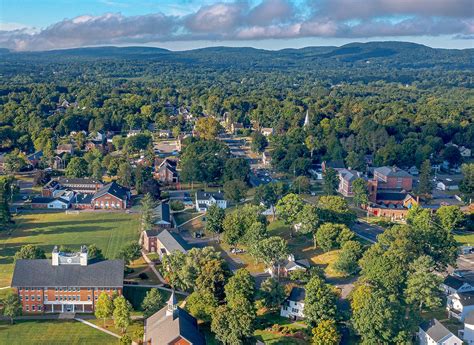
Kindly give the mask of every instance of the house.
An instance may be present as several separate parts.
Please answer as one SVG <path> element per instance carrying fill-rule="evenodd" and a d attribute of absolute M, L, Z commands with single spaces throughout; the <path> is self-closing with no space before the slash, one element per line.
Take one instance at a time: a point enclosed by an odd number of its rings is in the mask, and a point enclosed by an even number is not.
<path fill-rule="evenodd" d="M 214 204 L 223 209 L 227 208 L 227 202 L 224 197 L 224 194 L 220 192 L 212 192 L 198 191 L 195 196 L 196 202 L 196 210 L 199 212 L 206 212 L 208 207 Z"/>
<path fill-rule="evenodd" d="M 474 311 L 468 314 L 464 320 L 464 327 L 463 329 L 458 331 L 458 336 L 467 344 L 474 344 Z"/>
<path fill-rule="evenodd" d="M 101 141 L 96 141 L 88 140 L 85 144 L 85 151 L 87 151 L 87 152 L 95 149 L 99 150 L 103 154 L 108 146 L 104 146 L 103 142 Z"/>
<path fill-rule="evenodd" d="M 72 201 L 61 198 L 47 197 L 34 197 L 31 201 L 31 208 L 36 209 L 64 209 L 64 210 L 69 208 L 71 204 L 71 202 Z"/>
<path fill-rule="evenodd" d="M 447 298 L 447 306 L 446 308 L 450 317 L 453 317 L 462 321 L 470 312 L 474 310 L 474 291 L 468 291 L 464 292 L 459 292 L 451 294 Z"/>
<path fill-rule="evenodd" d="M 82 246 L 78 253 L 64 253 L 59 251 L 57 247 L 54 247 L 51 259 L 24 259 L 16 260 L 11 285 L 18 295 L 23 312 L 41 313 L 86 312 L 93 312 L 100 293 L 104 292 L 110 296 L 114 294 L 121 294 L 123 289 L 124 265 L 124 260 L 108 260 L 97 262 L 89 262 L 87 246 Z"/>
<path fill-rule="evenodd" d="M 452 181 L 454 180 L 448 178 L 437 182 L 436 187 L 438 190 L 447 191 L 459 190 L 459 185 L 457 181 Z"/>
<path fill-rule="evenodd" d="M 103 187 L 94 194 L 92 198 L 92 203 L 94 208 L 107 209 L 125 209 L 130 206 L 130 201 L 131 197 L 130 190 L 120 185 L 115 182 L 111 182 Z"/>
<path fill-rule="evenodd" d="M 60 154 L 65 153 L 72 154 L 74 150 L 74 149 L 72 144 L 62 144 L 58 145 L 55 151 L 55 153 L 58 155 L 62 155 Z"/>
<path fill-rule="evenodd" d="M 184 247 L 180 242 L 183 242 L 178 235 L 173 234 L 166 229 L 156 229 L 152 230 L 145 230 L 142 235 L 142 246 L 147 252 L 154 253 L 158 253 L 161 260 L 165 256 L 177 251 L 184 253 L 186 253 L 186 249 Z"/>
<path fill-rule="evenodd" d="M 305 289 L 298 287 L 293 287 L 291 291 L 290 296 L 286 299 L 281 307 L 280 314 L 282 317 L 286 317 L 292 319 L 300 319 L 304 318 L 304 311 Z"/>
<path fill-rule="evenodd" d="M 167 305 L 145 320 L 144 329 L 144 345 L 166 345 L 170 344 L 185 345 L 205 345 L 206 343 L 204 336 L 199 330 L 197 320 L 186 311 L 178 306 L 177 299 L 173 290 Z"/>
<path fill-rule="evenodd" d="M 265 136 L 267 137 L 274 134 L 274 129 L 272 128 L 261 128 L 260 132 Z"/>
<path fill-rule="evenodd" d="M 173 218 L 170 212 L 170 208 L 169 203 L 165 202 L 161 202 L 159 205 L 154 208 L 154 225 L 155 225 L 160 228 L 168 228 L 168 229 L 173 227 Z"/>
<path fill-rule="evenodd" d="M 470 158 L 471 156 L 472 151 L 471 149 L 464 146 L 461 146 L 459 149 L 461 156 L 466 158 Z"/>
<path fill-rule="evenodd" d="M 279 276 L 282 277 L 288 277 L 292 272 L 297 271 L 307 271 L 311 266 L 308 260 L 306 259 L 295 260 L 294 254 L 290 254 L 287 259 L 288 260 L 283 261 L 280 265 L 266 270 L 273 277 L 278 276 L 278 269 L 280 269 Z"/>
<path fill-rule="evenodd" d="M 38 151 L 34 153 L 27 156 L 27 161 L 28 161 L 30 166 L 34 168 L 37 167 L 40 161 L 43 156 L 43 152 L 42 151 Z"/>
<path fill-rule="evenodd" d="M 61 177 L 56 180 L 59 184 L 60 188 L 64 189 L 68 189 L 78 193 L 94 194 L 105 185 L 100 181 L 95 179 L 85 178 L 69 178 Z"/>
<path fill-rule="evenodd" d="M 445 277 L 445 278 L 441 286 L 446 295 L 448 295 L 470 291 L 474 291 L 474 271 L 469 271 L 457 270 Z"/>
<path fill-rule="evenodd" d="M 328 169 L 331 168 L 337 171 L 343 169 L 345 169 L 345 165 L 343 160 L 334 160 L 332 161 L 323 161 L 321 165 L 322 169 L 323 173 L 324 172 Z"/>
<path fill-rule="evenodd" d="M 65 161 L 62 156 L 64 155 L 55 155 L 57 156 L 53 157 L 52 168 L 56 170 L 64 170 L 66 166 Z"/>
<path fill-rule="evenodd" d="M 57 180 L 50 180 L 49 182 L 45 184 L 42 188 L 42 196 L 45 197 L 52 197 L 54 191 L 62 188 L 61 187 L 61 186 Z"/>
<path fill-rule="evenodd" d="M 76 193 L 72 201 L 71 202 L 71 207 L 74 209 L 92 209 L 94 208 L 92 202 L 93 195 L 91 194 L 80 193 Z"/>
<path fill-rule="evenodd" d="M 156 169 L 155 176 L 157 179 L 165 184 L 174 184 L 179 182 L 179 175 L 177 171 L 177 160 L 166 158 L 166 159 L 162 161 Z"/>
<path fill-rule="evenodd" d="M 422 323 L 419 327 L 418 337 L 421 345 L 461 345 L 463 341 L 452 333 L 443 325 L 436 319 L 433 319 Z"/>
<path fill-rule="evenodd" d="M 171 131 L 169 130 L 159 130 L 158 134 L 160 138 L 170 138 L 172 135 Z"/>
<path fill-rule="evenodd" d="M 271 152 L 269 150 L 265 150 L 262 154 L 262 164 L 266 166 L 269 166 L 271 163 L 272 158 L 271 157 Z"/>
<path fill-rule="evenodd" d="M 347 197 L 352 197 L 354 194 L 352 190 L 352 184 L 356 179 L 361 177 L 362 175 L 361 173 L 355 170 L 347 169 L 339 169 L 338 172 L 339 177 L 339 181 L 338 192 L 344 196 Z"/>
<path fill-rule="evenodd" d="M 385 166 L 383 167 L 379 167 L 374 169 L 374 178 L 377 182 L 377 189 L 383 189 L 412 191 L 413 181 L 413 177 L 407 172 L 403 170 L 396 167 L 389 167 Z"/>

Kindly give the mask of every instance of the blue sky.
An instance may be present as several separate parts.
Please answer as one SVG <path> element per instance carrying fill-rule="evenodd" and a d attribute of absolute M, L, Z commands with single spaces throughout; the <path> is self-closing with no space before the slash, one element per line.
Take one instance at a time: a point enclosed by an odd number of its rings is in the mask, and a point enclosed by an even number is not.
<path fill-rule="evenodd" d="M 314 45 L 341 45 L 352 41 L 398 40 L 416 42 L 435 47 L 456 48 L 474 48 L 474 1 L 470 0 L 220 0 L 182 0 L 178 1 L 160 0 L 0 0 L 0 46 L 15 50 L 42 50 L 101 45 L 146 45 L 178 50 L 217 45 L 240 46 L 250 46 L 267 49 L 276 49 Z"/>

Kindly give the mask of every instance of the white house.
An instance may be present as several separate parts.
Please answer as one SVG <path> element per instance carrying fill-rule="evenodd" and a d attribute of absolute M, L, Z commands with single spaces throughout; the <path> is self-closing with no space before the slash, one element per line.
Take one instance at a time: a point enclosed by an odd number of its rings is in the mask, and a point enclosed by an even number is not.
<path fill-rule="evenodd" d="M 469 344 L 474 344 L 474 312 L 470 312 L 467 316 L 464 321 L 464 329 L 460 330 L 459 329 L 458 336 L 462 339 L 463 339 L 464 343 Z"/>
<path fill-rule="evenodd" d="M 454 271 L 453 273 L 447 276 L 444 280 L 441 286 L 444 291 L 446 295 L 471 291 L 474 291 L 474 272 L 470 271 Z"/>
<path fill-rule="evenodd" d="M 304 318 L 304 311 L 305 289 L 298 287 L 293 287 L 291 291 L 290 295 L 285 301 L 281 307 L 280 315 L 287 318 L 294 319 L 300 319 Z"/>
<path fill-rule="evenodd" d="M 261 132 L 263 135 L 269 137 L 267 136 L 273 135 L 274 131 L 273 128 L 261 128 Z"/>
<path fill-rule="evenodd" d="M 454 181 L 451 179 L 444 179 L 446 180 L 438 181 L 437 184 L 437 189 L 440 190 L 444 191 L 451 190 L 459 190 L 459 187 L 458 182 Z"/>
<path fill-rule="evenodd" d="M 459 148 L 461 156 L 464 157 L 468 158 L 472 156 L 471 155 L 472 152 L 470 148 L 467 148 L 463 146 L 462 146 Z"/>
<path fill-rule="evenodd" d="M 432 319 L 423 323 L 419 326 L 419 331 L 418 335 L 420 343 L 420 345 L 462 345 L 462 340 L 460 339 L 452 333 L 443 325 L 436 319 Z"/>
<path fill-rule="evenodd" d="M 463 322 L 465 318 L 471 311 L 474 311 L 474 291 L 468 291 L 466 292 L 461 292 L 452 294 L 447 297 L 447 305 L 446 307 L 448 311 L 450 317 L 453 317 Z"/>
<path fill-rule="evenodd" d="M 213 192 L 197 191 L 196 194 L 196 210 L 199 212 L 206 212 L 208 207 L 214 204 L 223 209 L 227 209 L 227 200 L 225 200 L 223 193 L 219 192 Z"/>

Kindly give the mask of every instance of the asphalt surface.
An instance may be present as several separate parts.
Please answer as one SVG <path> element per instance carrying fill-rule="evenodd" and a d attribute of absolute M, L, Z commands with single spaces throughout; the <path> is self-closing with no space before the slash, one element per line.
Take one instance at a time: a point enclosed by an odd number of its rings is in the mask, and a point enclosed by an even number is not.
<path fill-rule="evenodd" d="M 355 223 L 351 226 L 351 230 L 357 234 L 360 237 L 370 242 L 375 243 L 377 240 L 377 236 L 385 231 L 384 230 L 383 228 L 375 225 L 371 225 L 361 221 L 358 222 L 360 223 Z"/>

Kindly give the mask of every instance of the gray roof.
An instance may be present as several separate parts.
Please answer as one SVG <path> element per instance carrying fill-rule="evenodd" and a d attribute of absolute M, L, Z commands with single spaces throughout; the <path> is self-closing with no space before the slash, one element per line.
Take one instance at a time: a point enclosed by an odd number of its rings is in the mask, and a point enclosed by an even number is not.
<path fill-rule="evenodd" d="M 436 342 L 437 342 L 443 339 L 447 336 L 449 335 L 453 335 L 447 328 L 436 319 L 434 317 L 434 319 L 427 321 L 423 322 L 420 326 L 421 329 L 431 338 Z"/>
<path fill-rule="evenodd" d="M 460 304 L 464 306 L 469 306 L 474 305 L 474 291 L 467 291 L 469 292 L 458 293 L 459 299 Z"/>
<path fill-rule="evenodd" d="M 383 167 L 379 167 L 374 169 L 374 173 L 377 172 L 381 174 L 382 175 L 392 177 L 412 177 L 409 173 L 403 170 L 396 167 L 392 167 L 384 166 Z"/>
<path fill-rule="evenodd" d="M 474 311 L 470 311 L 472 312 L 469 312 L 467 316 L 465 317 L 464 322 L 466 324 L 470 325 L 474 325 Z"/>
<path fill-rule="evenodd" d="M 52 286 L 97 287 L 122 287 L 124 274 L 124 261 L 119 259 L 115 260 L 109 260 L 88 264 L 87 266 L 75 265 L 63 265 L 53 266 L 50 259 L 21 259 L 16 261 L 11 286 L 14 287 L 45 287 Z"/>
<path fill-rule="evenodd" d="M 155 222 L 164 221 L 170 223 L 171 223 L 170 211 L 170 207 L 168 203 L 162 202 L 154 209 L 156 220 Z"/>
<path fill-rule="evenodd" d="M 145 320 L 145 340 L 150 341 L 152 345 L 166 345 L 171 343 L 179 337 L 182 337 L 194 345 L 198 345 L 205 344 L 205 339 L 201 332 L 199 331 L 196 319 L 184 310 L 178 307 L 176 311 L 175 315 L 166 315 L 167 306 L 166 306 Z"/>
<path fill-rule="evenodd" d="M 303 288 L 297 287 L 293 287 L 291 291 L 290 295 L 288 298 L 288 300 L 296 302 L 300 302 L 304 301 L 305 297 L 305 289 Z"/>
<path fill-rule="evenodd" d="M 212 192 L 198 191 L 197 193 L 196 191 L 196 196 L 197 200 L 208 200 L 212 197 L 217 200 L 225 200 L 224 198 L 224 194 L 220 192 Z"/>
<path fill-rule="evenodd" d="M 59 183 L 63 185 L 74 184 L 72 185 L 77 185 L 81 184 L 86 185 L 92 185 L 101 184 L 103 183 L 99 180 L 92 179 L 88 178 L 70 178 L 60 177 L 58 180 Z"/>
<path fill-rule="evenodd" d="M 185 253 L 186 253 L 186 251 L 183 247 L 177 240 L 168 230 L 164 229 L 162 231 L 157 234 L 157 238 L 162 244 L 169 252 L 179 251 Z"/>
<path fill-rule="evenodd" d="M 93 200 L 107 194 L 110 194 L 120 199 L 125 200 L 127 199 L 129 190 L 126 188 L 120 185 L 115 182 L 111 182 L 100 189 L 95 193 L 92 199 Z"/>

